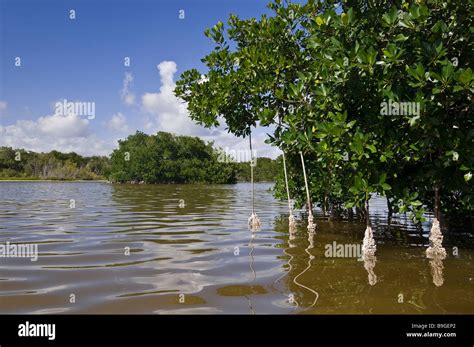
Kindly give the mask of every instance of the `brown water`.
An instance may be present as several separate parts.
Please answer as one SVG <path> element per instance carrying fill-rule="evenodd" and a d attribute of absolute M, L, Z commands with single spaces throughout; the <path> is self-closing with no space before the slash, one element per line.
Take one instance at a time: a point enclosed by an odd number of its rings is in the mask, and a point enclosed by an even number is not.
<path fill-rule="evenodd" d="M 0 242 L 38 244 L 39 257 L 36 262 L 23 258 L 0 258 L 0 313 L 299 313 L 474 313 L 474 249 L 472 236 L 467 233 L 447 234 L 444 241 L 449 255 L 445 260 L 426 259 L 425 251 L 428 241 L 429 221 L 419 231 L 404 217 L 394 218 L 390 227 L 387 223 L 382 198 L 372 202 L 372 216 L 377 244 L 376 262 L 361 261 L 354 257 L 327 257 L 327 245 L 359 245 L 363 237 L 364 225 L 354 222 L 339 222 L 316 218 L 319 227 L 314 235 L 308 235 L 305 223 L 300 214 L 298 230 L 289 236 L 287 206 L 273 199 L 269 184 L 256 184 L 256 210 L 262 222 L 262 229 L 252 238 L 247 226 L 250 202 L 250 184 L 212 186 L 186 185 L 114 185 L 99 183 L 0 182 Z M 71 199 L 75 199 L 75 208 L 70 208 Z M 453 255 L 453 247 L 457 247 L 458 255 Z M 126 255 L 126 247 L 130 247 L 130 254 Z"/>

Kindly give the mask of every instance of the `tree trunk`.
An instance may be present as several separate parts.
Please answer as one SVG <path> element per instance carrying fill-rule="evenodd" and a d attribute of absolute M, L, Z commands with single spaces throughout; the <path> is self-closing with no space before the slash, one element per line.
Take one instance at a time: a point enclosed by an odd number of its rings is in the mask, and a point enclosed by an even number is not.
<path fill-rule="evenodd" d="M 388 224 L 390 227 L 391 223 L 393 214 L 393 209 L 392 202 L 391 202 L 389 197 L 387 196 L 386 195 L 386 199 L 388 211 Z"/>
<path fill-rule="evenodd" d="M 362 221 L 363 219 L 363 213 L 361 208 L 357 207 L 355 208 L 356 212 L 356 216 L 358 219 Z"/>
<path fill-rule="evenodd" d="M 323 216 L 326 216 L 327 214 L 327 204 L 326 206 L 327 196 L 325 191 L 322 204 L 321 208 L 322 207 Z"/>
<path fill-rule="evenodd" d="M 348 208 L 347 211 L 349 221 L 350 219 L 351 221 L 354 217 L 354 212 L 352 208 Z"/>
<path fill-rule="evenodd" d="M 366 225 L 367 227 L 371 227 L 370 217 L 369 212 L 369 201 L 368 198 L 365 202 L 365 213 Z"/>

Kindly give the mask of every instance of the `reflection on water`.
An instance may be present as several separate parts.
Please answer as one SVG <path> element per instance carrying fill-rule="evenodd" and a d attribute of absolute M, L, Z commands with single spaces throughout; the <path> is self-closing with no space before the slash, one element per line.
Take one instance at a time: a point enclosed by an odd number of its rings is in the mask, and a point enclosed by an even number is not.
<path fill-rule="evenodd" d="M 363 257 L 364 264 L 364 268 L 365 268 L 368 274 L 368 280 L 369 284 L 373 286 L 377 283 L 377 277 L 374 271 L 375 266 L 376 262 L 376 257 L 372 255 L 368 255 Z"/>
<path fill-rule="evenodd" d="M 315 257 L 311 254 L 309 250 L 314 248 L 314 234 L 315 236 L 314 228 L 311 227 L 311 219 L 308 223 L 309 227 L 308 228 L 308 246 L 305 248 L 305 252 L 308 254 L 308 258 L 307 267 L 301 272 L 293 278 L 293 283 L 310 292 L 314 294 L 315 297 L 313 303 L 309 306 L 307 307 L 308 309 L 313 307 L 316 303 L 319 297 L 319 295 L 316 291 L 297 281 L 298 279 L 312 267 L 312 262 Z"/>
<path fill-rule="evenodd" d="M 446 234 L 443 243 L 448 253 L 445 259 L 427 259 L 425 252 L 428 245 L 429 221 L 418 229 L 404 216 L 395 216 L 388 224 L 383 198 L 372 202 L 372 225 L 377 248 L 376 257 L 326 257 L 325 246 L 332 243 L 361 245 L 364 235 L 365 226 L 355 221 L 326 220 L 316 210 L 317 230 L 313 233 L 307 230 L 307 216 L 294 211 L 297 220 L 296 229 L 289 231 L 288 208 L 285 203 L 275 201 L 269 191 L 271 184 L 256 184 L 255 209 L 261 221 L 261 230 L 252 235 L 247 226 L 247 220 L 251 210 L 250 184 L 211 186 L 189 185 L 112 185 L 96 182 L 84 183 L 0 182 L 0 242 L 39 244 L 39 259 L 35 262 L 20 258 L 0 258 L 0 313 L 311 313 L 469 313 L 474 311 L 473 239 L 469 233 Z M 459 255 L 453 257 L 449 251 L 454 247 L 459 248 Z M 70 208 L 71 198 L 75 203 L 75 208 Z"/>
<path fill-rule="evenodd" d="M 256 235 L 252 232 L 250 239 L 250 251 L 249 253 L 250 261 L 249 265 L 251 273 L 251 278 L 250 282 L 252 282 L 256 280 L 257 276 L 256 272 L 254 268 L 254 262 L 255 262 L 253 254 L 254 250 L 253 240 L 255 239 Z M 244 295 L 247 299 L 249 303 L 249 307 L 252 314 L 255 314 L 255 311 L 253 309 L 252 304 L 252 300 L 248 295 Z"/>
<path fill-rule="evenodd" d="M 444 282 L 443 271 L 443 259 L 438 257 L 436 258 L 437 257 L 430 259 L 429 263 L 430 263 L 431 268 L 431 272 L 433 279 L 433 283 L 438 287 L 442 286 Z"/>

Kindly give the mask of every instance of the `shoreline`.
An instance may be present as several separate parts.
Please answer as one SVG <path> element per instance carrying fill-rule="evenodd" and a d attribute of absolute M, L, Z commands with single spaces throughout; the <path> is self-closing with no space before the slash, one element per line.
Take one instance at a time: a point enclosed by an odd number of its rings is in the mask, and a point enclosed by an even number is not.
<path fill-rule="evenodd" d="M 46 180 L 48 179 L 0 179 L 0 182 L 63 182 L 72 182 L 70 183 L 79 182 L 100 182 L 107 183 L 110 181 L 106 180 L 68 180 L 52 179 Z"/>
<path fill-rule="evenodd" d="M 209 184 L 207 183 L 144 183 L 142 184 L 126 182 L 127 183 L 117 183 L 111 182 L 105 179 L 95 180 L 72 180 L 50 179 L 34 179 L 30 178 L 26 179 L 10 179 L 12 178 L 4 179 L 0 178 L 0 182 L 60 182 L 64 183 L 65 182 L 72 182 L 70 183 L 79 182 L 97 182 L 114 184 L 123 185 L 127 184 L 130 185 L 146 185 L 169 184 L 177 184 L 182 185 L 180 184 L 198 185 Z M 257 181 L 253 183 L 275 183 L 275 181 Z M 252 183 L 249 181 L 239 181 L 233 184 L 244 183 Z"/>

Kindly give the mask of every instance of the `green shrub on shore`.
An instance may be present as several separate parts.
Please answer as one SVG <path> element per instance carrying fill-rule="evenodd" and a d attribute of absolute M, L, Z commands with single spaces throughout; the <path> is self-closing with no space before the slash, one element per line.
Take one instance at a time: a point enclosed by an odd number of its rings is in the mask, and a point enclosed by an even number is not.
<path fill-rule="evenodd" d="M 10 147 L 0 147 L 0 179 L 5 180 L 88 180 L 106 179 L 110 172 L 110 162 L 109 158 L 101 156 L 83 157 L 74 152 L 70 153 L 63 153 L 56 151 L 52 151 L 48 153 L 39 153 L 22 149 L 14 149 Z"/>
<path fill-rule="evenodd" d="M 111 171 L 110 178 L 111 182 L 126 183 L 207 183 L 216 184 L 236 182 L 237 168 L 235 163 L 227 160 L 223 162 L 219 161 L 220 152 L 214 148 L 212 143 L 206 143 L 197 137 L 179 136 L 164 132 L 159 132 L 155 135 L 150 135 L 137 131 L 135 135 L 130 135 L 124 140 L 119 140 L 119 148 L 113 151 L 111 155 Z"/>

